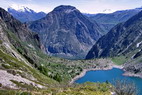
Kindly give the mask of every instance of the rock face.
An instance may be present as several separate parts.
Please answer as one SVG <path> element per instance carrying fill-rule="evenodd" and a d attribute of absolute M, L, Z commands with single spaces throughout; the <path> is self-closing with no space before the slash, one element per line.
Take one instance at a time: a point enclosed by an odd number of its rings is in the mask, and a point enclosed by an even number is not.
<path fill-rule="evenodd" d="M 102 13 L 94 15 L 89 15 L 85 14 L 88 16 L 90 17 L 88 18 L 94 19 L 99 25 L 100 23 L 101 28 L 104 30 L 104 34 L 108 33 L 111 29 L 112 28 L 119 23 L 125 22 L 126 21 L 130 18 L 138 13 L 142 10 L 142 8 L 135 8 L 137 9 L 133 9 L 127 10 L 117 11 L 113 13 L 106 14 Z"/>
<path fill-rule="evenodd" d="M 102 57 L 107 57 L 121 55 L 125 55 L 136 50 L 138 50 L 133 57 L 135 58 L 139 56 L 141 56 L 142 52 L 141 54 L 142 44 L 142 11 L 140 12 L 136 15 L 134 16 L 124 23 L 119 24 L 112 29 L 109 33 L 99 39 L 89 52 L 86 57 L 86 59 Z"/>
<path fill-rule="evenodd" d="M 85 57 L 84 56 L 90 48 L 101 36 L 102 31 L 98 24 L 94 22 L 92 22 L 85 16 L 81 14 L 79 10 L 78 10 L 74 7 L 70 6 L 66 6 L 60 5 L 62 6 L 57 7 L 45 17 L 39 20 L 29 23 L 29 28 L 33 31 L 39 34 L 42 45 L 42 49 L 48 54 L 61 57 L 68 58 L 73 58 L 73 57 L 77 58 L 77 56 L 81 57 Z"/>
<path fill-rule="evenodd" d="M 38 13 L 26 7 L 22 7 L 22 8 L 17 10 L 13 8 L 8 8 L 8 12 L 17 19 L 22 22 L 26 22 L 33 21 L 40 19 L 46 16 L 46 13 L 42 12 L 38 12 Z"/>

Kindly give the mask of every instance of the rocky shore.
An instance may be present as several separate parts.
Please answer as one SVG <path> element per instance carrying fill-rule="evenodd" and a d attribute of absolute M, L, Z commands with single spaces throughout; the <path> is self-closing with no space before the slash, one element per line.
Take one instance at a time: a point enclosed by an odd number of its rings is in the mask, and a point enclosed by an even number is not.
<path fill-rule="evenodd" d="M 123 74 L 124 76 L 135 77 L 142 78 L 142 75 L 140 74 L 135 74 L 131 72 L 127 72 L 127 71 Z"/>
<path fill-rule="evenodd" d="M 142 63 L 138 63 L 136 64 L 130 63 L 132 64 L 124 64 L 124 68 L 123 69 L 125 73 L 123 74 L 124 76 L 137 77 L 142 78 Z"/>

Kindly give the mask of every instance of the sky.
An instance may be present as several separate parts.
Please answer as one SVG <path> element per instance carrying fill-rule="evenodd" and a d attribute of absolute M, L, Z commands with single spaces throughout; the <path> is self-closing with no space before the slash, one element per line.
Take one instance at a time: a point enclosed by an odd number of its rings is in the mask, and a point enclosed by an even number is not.
<path fill-rule="evenodd" d="M 142 7 L 142 0 L 0 0 L 0 7 L 4 8 L 5 9 L 11 6 L 15 8 L 22 6 L 28 7 L 28 8 L 32 9 L 37 12 L 42 11 L 47 13 L 51 11 L 56 7 L 60 5 L 70 5 L 74 6 L 82 12 L 85 13 L 89 13 L 93 14 L 100 13 L 109 13 L 119 10 L 131 9 L 136 8 Z"/>

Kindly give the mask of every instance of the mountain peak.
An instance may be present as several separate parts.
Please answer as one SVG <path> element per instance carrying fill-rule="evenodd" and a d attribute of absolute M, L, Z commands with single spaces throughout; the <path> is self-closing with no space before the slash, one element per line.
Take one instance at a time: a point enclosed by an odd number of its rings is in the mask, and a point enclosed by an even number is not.
<path fill-rule="evenodd" d="M 24 6 L 13 5 L 9 7 L 8 10 L 15 10 L 19 12 L 35 12 L 29 8 Z"/>
<path fill-rule="evenodd" d="M 42 18 L 46 16 L 46 13 L 42 12 L 36 12 L 29 8 L 24 6 L 12 5 L 14 6 L 9 7 L 7 10 L 9 13 L 17 19 L 21 21 L 21 22 L 25 22 L 34 21 Z"/>
<path fill-rule="evenodd" d="M 73 11 L 78 10 L 74 7 L 69 5 L 61 5 L 57 7 L 52 11 L 58 11 L 56 12 L 65 11 L 63 12 L 69 13 Z"/>

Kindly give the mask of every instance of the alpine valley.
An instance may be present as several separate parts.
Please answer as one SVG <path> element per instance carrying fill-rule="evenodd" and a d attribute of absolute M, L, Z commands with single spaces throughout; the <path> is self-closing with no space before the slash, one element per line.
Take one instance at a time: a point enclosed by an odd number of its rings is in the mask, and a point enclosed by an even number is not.
<path fill-rule="evenodd" d="M 128 10 L 117 11 L 113 13 L 109 14 L 85 14 L 80 12 L 76 7 L 68 5 L 60 5 L 55 8 L 49 13 L 40 12 L 38 13 L 27 7 L 22 7 L 23 9 L 17 10 L 13 8 L 8 8 L 8 12 L 2 8 L 0 8 L 0 95 L 136 95 L 140 95 L 135 93 L 134 85 L 125 85 L 128 83 L 122 84 L 117 84 L 122 82 L 116 81 L 117 85 L 107 81 L 102 83 L 87 82 L 82 84 L 75 83 L 75 81 L 84 76 L 88 71 L 97 70 L 109 70 L 114 68 L 118 68 L 124 70 L 124 75 L 126 76 L 137 77 L 142 78 L 142 12 L 142 8 L 139 8 Z M 122 92 L 121 94 L 118 93 Z"/>

